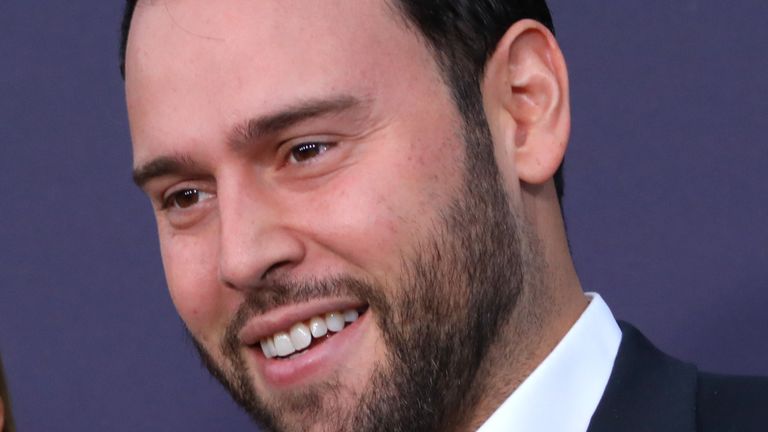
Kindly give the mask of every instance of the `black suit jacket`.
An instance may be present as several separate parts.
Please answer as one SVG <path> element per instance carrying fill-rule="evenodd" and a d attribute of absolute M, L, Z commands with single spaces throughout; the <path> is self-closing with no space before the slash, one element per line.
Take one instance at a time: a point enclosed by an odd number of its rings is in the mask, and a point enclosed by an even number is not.
<path fill-rule="evenodd" d="M 617 357 L 605 392 L 590 423 L 589 432 L 768 432 L 768 378 L 748 377 L 732 377 L 699 372 L 695 366 L 675 359 L 659 351 L 636 329 L 621 321 L 622 339 Z"/>

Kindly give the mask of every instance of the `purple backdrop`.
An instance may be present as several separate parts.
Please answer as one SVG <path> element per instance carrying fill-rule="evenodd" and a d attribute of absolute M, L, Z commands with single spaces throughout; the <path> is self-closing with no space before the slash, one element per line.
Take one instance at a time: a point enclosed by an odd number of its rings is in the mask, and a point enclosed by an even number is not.
<path fill-rule="evenodd" d="M 568 158 L 566 212 L 572 248 L 585 287 L 602 293 L 618 316 L 638 324 L 662 349 L 716 371 L 768 374 L 767 314 L 768 212 L 763 173 L 768 165 L 768 148 L 764 140 L 768 106 L 768 1 L 727 2 L 708 0 L 622 2 L 556 0 L 550 2 L 571 72 L 574 126 Z M 199 365 L 166 292 L 149 204 L 129 180 L 131 158 L 121 81 L 117 69 L 118 26 L 122 1 L 0 1 L 0 273 L 0 346 L 10 385 L 20 431 L 250 430 L 250 423 Z"/>

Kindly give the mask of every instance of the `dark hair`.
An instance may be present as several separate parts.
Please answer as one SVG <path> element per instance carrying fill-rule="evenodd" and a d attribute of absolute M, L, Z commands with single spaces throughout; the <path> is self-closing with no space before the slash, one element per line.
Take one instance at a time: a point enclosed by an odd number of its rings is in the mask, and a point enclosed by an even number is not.
<path fill-rule="evenodd" d="M 554 27 L 550 12 L 544 0 L 389 0 L 402 13 L 410 27 L 414 27 L 430 46 L 453 93 L 454 99 L 465 121 L 470 127 L 488 123 L 483 114 L 480 81 L 487 61 L 493 53 L 500 39 L 512 24 L 526 18 L 538 21 L 554 33 Z M 120 71 L 124 75 L 126 44 L 134 9 L 138 0 L 127 0 L 122 23 L 122 36 L 120 48 Z M 562 163 L 553 177 L 561 206 L 564 189 L 563 168 Z"/>

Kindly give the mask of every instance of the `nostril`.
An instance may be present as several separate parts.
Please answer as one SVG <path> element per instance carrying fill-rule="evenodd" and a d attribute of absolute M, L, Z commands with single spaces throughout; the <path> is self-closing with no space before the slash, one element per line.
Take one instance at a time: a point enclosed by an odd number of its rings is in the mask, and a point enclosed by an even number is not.
<path fill-rule="evenodd" d="M 288 260 L 284 260 L 273 264 L 262 274 L 262 280 L 265 280 L 269 278 L 276 278 L 279 272 L 289 267 L 293 263 Z"/>
<path fill-rule="evenodd" d="M 233 289 L 237 289 L 236 285 L 233 283 L 225 279 L 221 279 L 223 284 L 226 288 Z"/>
<path fill-rule="evenodd" d="M 222 216 L 219 250 L 219 277 L 223 286 L 240 290 L 250 290 L 261 286 L 271 280 L 281 278 L 304 260 L 306 249 L 303 242 L 292 230 L 274 226 L 274 223 L 260 219 L 258 226 L 254 227 L 248 220 L 231 219 L 226 224 Z"/>
<path fill-rule="evenodd" d="M 223 273 L 219 278 L 223 286 L 229 289 L 243 291 L 259 289 L 283 278 L 290 268 L 297 264 L 289 260 L 283 260 L 270 265 L 264 272 L 258 273 L 253 273 L 252 277 L 242 277 L 237 278 L 231 277 L 227 277 Z"/>

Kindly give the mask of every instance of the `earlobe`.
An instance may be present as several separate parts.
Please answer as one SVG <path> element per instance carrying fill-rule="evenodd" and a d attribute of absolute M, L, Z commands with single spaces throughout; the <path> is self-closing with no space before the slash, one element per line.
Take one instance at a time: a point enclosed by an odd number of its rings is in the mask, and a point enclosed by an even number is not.
<path fill-rule="evenodd" d="M 570 114 L 567 72 L 562 54 L 552 34 L 540 23 L 530 20 L 522 20 L 512 26 L 501 40 L 487 65 L 483 85 L 484 102 L 495 145 L 504 147 L 496 151 L 497 156 L 512 157 L 513 161 L 499 161 L 501 167 L 510 166 L 522 183 L 542 184 L 553 176 L 563 159 L 570 129 Z"/>

